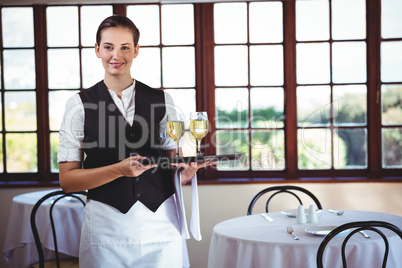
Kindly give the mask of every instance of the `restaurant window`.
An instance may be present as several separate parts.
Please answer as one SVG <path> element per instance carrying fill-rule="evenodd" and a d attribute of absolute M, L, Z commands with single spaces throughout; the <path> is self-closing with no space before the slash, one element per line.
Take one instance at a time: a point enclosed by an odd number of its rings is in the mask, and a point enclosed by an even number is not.
<path fill-rule="evenodd" d="M 35 61 L 33 19 L 33 7 L 11 7 L 1 9 L 1 26 L 2 31 L 1 44 L 1 104 L 1 137 L 0 172 L 5 173 L 32 173 L 38 171 L 38 149 L 37 144 L 38 134 L 37 129 Z"/>
<path fill-rule="evenodd" d="M 314 170 L 321 169 L 367 169 L 367 84 L 366 41 L 366 8 L 364 0 L 345 1 L 341 0 L 331 1 L 296 1 L 296 48 L 297 112 L 298 168 Z"/>
<path fill-rule="evenodd" d="M 236 161 L 228 162 L 222 162 L 216 167 L 220 171 L 251 170 L 255 171 L 268 170 L 284 170 L 285 166 L 284 144 L 285 140 L 284 121 L 284 93 L 283 32 L 283 9 L 282 2 L 271 2 L 239 3 L 223 3 L 214 5 L 214 40 L 216 45 L 214 49 L 215 73 L 215 123 L 216 129 L 213 140 L 216 145 L 216 154 L 225 154 L 242 153 L 243 157 Z"/>
<path fill-rule="evenodd" d="M 402 168 L 402 76 L 402 19 L 400 15 L 402 8 L 402 2 L 397 0 L 382 0 L 381 19 L 381 133 L 382 167 L 386 169 L 398 168 Z"/>
<path fill-rule="evenodd" d="M 402 35 L 401 4 L 399 0 L 288 0 L 209 3 L 169 4 L 117 4 L 0 6 L 0 182 L 28 181 L 45 183 L 58 182 L 57 150 L 59 129 L 67 98 L 103 79 L 103 68 L 94 52 L 95 32 L 102 19 L 113 14 L 128 15 L 140 29 L 140 53 L 133 63 L 132 74 L 138 80 L 172 95 L 176 105 L 187 118 L 191 111 L 208 111 L 211 132 L 203 139 L 202 152 L 207 155 L 240 153 L 244 156 L 237 161 L 222 162 L 215 168 L 210 167 L 199 172 L 201 183 L 214 183 L 227 180 L 247 181 L 320 180 L 330 179 L 345 180 L 351 177 L 363 180 L 393 179 L 402 167 L 402 111 L 401 107 L 402 91 Z M 185 155 L 195 155 L 194 140 L 188 130 L 183 139 Z"/>

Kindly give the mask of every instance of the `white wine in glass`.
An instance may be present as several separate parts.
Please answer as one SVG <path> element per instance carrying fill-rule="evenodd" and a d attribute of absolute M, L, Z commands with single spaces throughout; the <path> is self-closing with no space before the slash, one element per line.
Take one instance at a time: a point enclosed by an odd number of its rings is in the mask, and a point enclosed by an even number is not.
<path fill-rule="evenodd" d="M 197 154 L 202 156 L 201 151 L 201 140 L 207 135 L 209 127 L 209 123 L 208 119 L 207 112 L 192 112 L 190 116 L 190 131 L 192 135 L 196 138 L 197 142 Z"/>
<path fill-rule="evenodd" d="M 177 144 L 177 151 L 176 156 L 180 158 L 179 149 L 179 144 L 180 140 L 184 134 L 185 132 L 184 120 L 181 114 L 168 114 L 167 123 L 167 128 L 168 134 Z"/>

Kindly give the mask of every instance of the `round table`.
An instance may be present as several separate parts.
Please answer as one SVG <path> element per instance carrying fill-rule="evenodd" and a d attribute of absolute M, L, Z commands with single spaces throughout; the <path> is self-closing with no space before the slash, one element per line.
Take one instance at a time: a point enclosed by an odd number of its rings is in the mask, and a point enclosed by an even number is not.
<path fill-rule="evenodd" d="M 361 211 L 347 211 L 340 217 L 323 209 L 318 215 L 318 223 L 297 224 L 296 219 L 287 216 L 280 212 L 267 213 L 274 220 L 270 222 L 258 214 L 231 219 L 220 223 L 214 227 L 211 241 L 208 262 L 208 268 L 246 268 L 257 267 L 288 268 L 292 267 L 303 268 L 316 268 L 316 252 L 323 238 L 304 231 L 318 228 L 316 226 L 336 226 L 353 221 L 384 221 L 392 223 L 402 229 L 402 217 L 395 215 L 375 212 Z M 365 231 L 372 236 L 369 239 L 358 233 L 353 236 L 349 241 L 346 248 L 347 262 L 349 268 L 368 268 L 381 267 L 385 247 L 382 238 L 374 232 Z M 390 244 L 390 250 L 388 258 L 387 267 L 402 268 L 402 240 L 393 232 L 387 229 L 381 229 L 387 237 Z M 332 240 L 331 244 L 326 249 L 324 253 L 324 267 L 343 267 L 340 253 L 341 243 L 347 234 L 340 234 Z M 295 240 L 286 230 L 287 225 L 292 225 L 295 233 L 301 240 Z"/>
<path fill-rule="evenodd" d="M 4 250 L 3 252 L 9 267 L 31 267 L 32 264 L 38 262 L 39 258 L 32 233 L 30 222 L 31 211 L 36 202 L 45 195 L 56 190 L 48 190 L 44 191 L 38 191 L 15 196 L 13 200 L 5 240 Z M 53 215 L 56 228 L 58 243 L 58 247 L 61 257 L 78 257 L 82 218 L 84 206 L 78 200 L 65 198 L 57 202 L 53 210 Z M 45 259 L 51 259 L 55 258 L 54 251 L 53 237 L 51 233 L 51 225 L 49 215 L 52 197 L 40 205 L 36 215 L 36 219 L 38 231 L 44 249 Z"/>

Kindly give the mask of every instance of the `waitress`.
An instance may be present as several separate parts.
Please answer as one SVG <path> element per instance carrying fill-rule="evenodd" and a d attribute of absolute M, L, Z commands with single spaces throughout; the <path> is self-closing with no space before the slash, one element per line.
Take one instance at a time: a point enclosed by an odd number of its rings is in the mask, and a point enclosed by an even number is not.
<path fill-rule="evenodd" d="M 132 21 L 126 17 L 114 15 L 105 19 L 99 26 L 96 37 L 95 51 L 105 70 L 104 79 L 93 86 L 80 92 L 68 100 L 60 132 L 60 142 L 58 156 L 61 188 L 66 192 L 72 192 L 88 190 L 88 200 L 84 210 L 79 259 L 81 267 L 89 268 L 112 267 L 182 267 L 182 238 L 188 238 L 180 186 L 192 180 L 192 185 L 196 185 L 196 170 L 212 164 L 206 163 L 175 164 L 181 169 L 163 169 L 154 165 L 142 165 L 140 160 L 146 157 L 174 157 L 176 153 L 175 144 L 168 136 L 166 130 L 166 122 L 167 114 L 175 112 L 173 101 L 169 95 L 163 91 L 154 89 L 132 78 L 130 71 L 133 61 L 139 53 L 139 31 Z M 198 221 L 198 233 L 195 229 L 196 238 L 200 239 Z"/>

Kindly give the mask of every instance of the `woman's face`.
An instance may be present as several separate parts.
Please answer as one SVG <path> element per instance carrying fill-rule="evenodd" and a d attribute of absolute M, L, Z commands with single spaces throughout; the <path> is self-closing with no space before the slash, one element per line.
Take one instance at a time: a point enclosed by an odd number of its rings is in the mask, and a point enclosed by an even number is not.
<path fill-rule="evenodd" d="M 132 34 L 130 30 L 122 27 L 112 27 L 104 29 L 101 33 L 101 37 L 100 44 L 95 44 L 95 48 L 97 57 L 101 59 L 106 75 L 120 76 L 125 75 L 130 75 L 130 70 L 132 63 L 133 59 L 138 55 L 139 50 L 139 46 L 135 47 Z"/>

